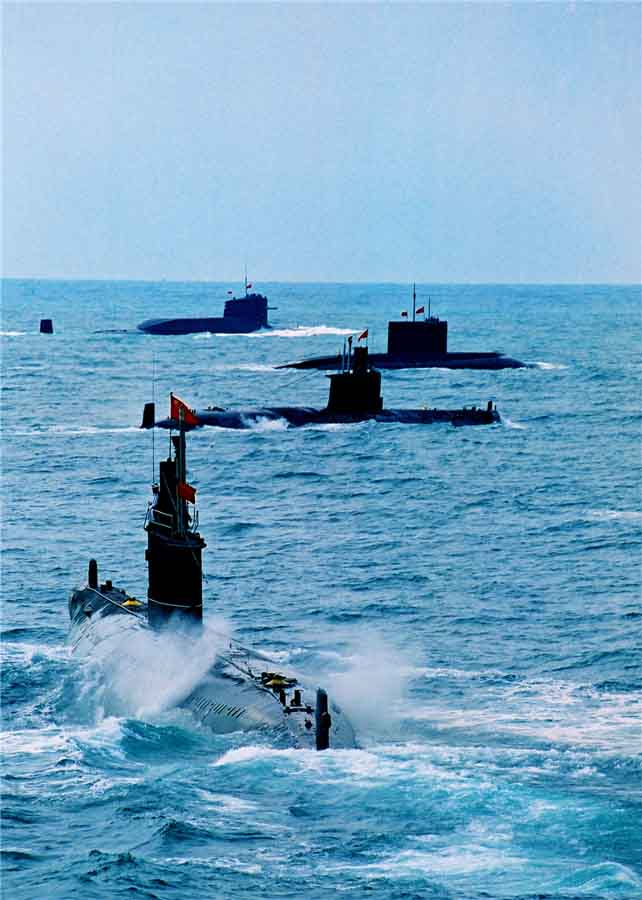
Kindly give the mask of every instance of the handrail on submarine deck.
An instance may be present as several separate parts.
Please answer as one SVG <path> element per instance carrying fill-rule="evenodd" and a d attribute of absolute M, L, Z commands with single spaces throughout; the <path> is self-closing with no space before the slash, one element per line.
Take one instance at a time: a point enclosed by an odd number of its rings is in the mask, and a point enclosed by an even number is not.
<path fill-rule="evenodd" d="M 173 518 L 171 514 L 160 511 L 150 503 L 146 512 L 144 524 L 144 529 L 147 529 L 150 523 L 166 529 L 171 532 L 172 528 Z M 199 525 L 199 516 L 198 511 L 195 507 L 192 520 L 187 530 L 190 532 L 196 532 Z M 164 519 L 169 521 L 161 521 Z"/>

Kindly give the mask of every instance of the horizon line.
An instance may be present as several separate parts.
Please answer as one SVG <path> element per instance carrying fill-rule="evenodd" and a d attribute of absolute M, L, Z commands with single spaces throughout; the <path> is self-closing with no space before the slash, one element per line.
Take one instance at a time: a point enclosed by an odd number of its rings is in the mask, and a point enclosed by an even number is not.
<path fill-rule="evenodd" d="M 493 281 L 417 281 L 382 280 L 378 281 L 338 280 L 291 280 L 259 279 L 257 283 L 267 284 L 300 285 L 322 284 L 327 285 L 409 285 L 413 284 L 451 286 L 508 286 L 519 287 L 542 286 L 609 286 L 642 287 L 642 281 L 575 281 L 567 280 L 545 281 L 513 281 L 509 280 Z M 136 278 L 119 276 L 114 278 L 101 277 L 28 276 L 2 275 L 0 279 L 6 281 L 102 283 L 175 284 L 232 285 L 240 283 L 238 279 L 211 280 L 196 278 Z"/>

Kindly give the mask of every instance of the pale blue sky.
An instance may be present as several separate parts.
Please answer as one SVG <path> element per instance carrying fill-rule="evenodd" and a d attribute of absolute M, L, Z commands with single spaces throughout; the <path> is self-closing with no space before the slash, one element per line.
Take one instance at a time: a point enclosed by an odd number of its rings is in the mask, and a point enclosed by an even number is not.
<path fill-rule="evenodd" d="M 640 280 L 640 5 L 568 3 L 329 4 L 173 3 L 3 4 L 3 273 L 9 276 L 38 277 L 237 280 L 245 262 L 256 281 L 599 282 Z"/>

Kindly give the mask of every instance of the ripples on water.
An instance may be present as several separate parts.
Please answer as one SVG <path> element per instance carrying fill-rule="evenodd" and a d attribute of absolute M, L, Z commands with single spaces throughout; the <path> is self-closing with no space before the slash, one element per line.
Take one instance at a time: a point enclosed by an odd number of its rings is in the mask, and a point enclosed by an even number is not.
<path fill-rule="evenodd" d="M 497 400 L 503 425 L 477 429 L 366 424 L 291 430 L 271 421 L 246 432 L 207 430 L 189 435 L 190 477 L 198 488 L 207 575 L 208 633 L 186 668 L 182 651 L 130 629 L 117 639 L 122 652 L 83 660 L 68 656 L 66 599 L 95 554 L 103 576 L 145 595 L 143 516 L 152 472 L 152 436 L 137 429 L 143 405 L 154 393 L 161 408 L 170 389 L 195 405 L 249 406 L 268 402 L 323 406 L 328 384 L 321 374 L 271 369 L 275 363 L 336 350 L 348 330 L 370 327 L 371 349 L 384 349 L 386 320 L 408 305 L 405 289 L 394 286 L 264 286 L 277 311 L 274 332 L 255 336 L 151 337 L 132 330 L 139 320 L 168 313 L 211 314 L 224 304 L 225 286 L 111 283 L 7 282 L 4 291 L 3 347 L 4 489 L 2 650 L 4 719 L 3 888 L 5 897 L 325 898 L 332 893 L 383 898 L 638 897 L 642 890 L 640 822 L 639 505 L 639 289 L 629 288 L 430 287 L 433 309 L 449 320 L 451 349 L 502 350 L 535 366 L 493 373 L 440 370 L 384 373 L 384 398 L 389 406 L 460 405 Z M 214 736 L 170 704 L 178 683 L 196 679 L 214 653 L 222 630 L 325 683 L 347 707 L 358 729 L 360 749 L 317 754 L 289 749 L 269 734 Z M 54 336 L 37 335 L 38 319 L 54 319 Z M 154 436 L 156 459 L 165 449 L 166 435 Z"/>

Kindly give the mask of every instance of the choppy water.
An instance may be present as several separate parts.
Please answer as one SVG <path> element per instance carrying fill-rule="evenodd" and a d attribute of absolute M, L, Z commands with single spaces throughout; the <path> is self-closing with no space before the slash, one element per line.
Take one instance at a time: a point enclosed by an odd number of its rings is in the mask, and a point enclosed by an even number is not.
<path fill-rule="evenodd" d="M 171 389 L 194 405 L 324 404 L 328 382 L 317 372 L 273 371 L 272 364 L 337 349 L 345 331 L 370 327 L 371 349 L 384 349 L 386 320 L 408 306 L 408 289 L 390 285 L 259 285 L 274 306 L 274 331 L 250 336 L 151 337 L 130 329 L 151 315 L 220 313 L 228 285 L 26 282 L 4 282 L 2 337 L 4 489 L 2 653 L 5 797 L 3 802 L 2 883 L 6 898 L 261 898 L 346 896 L 382 898 L 634 898 L 642 892 L 640 813 L 640 702 L 639 289 L 623 287 L 430 287 L 434 311 L 449 320 L 451 350 L 502 350 L 537 366 L 498 372 L 417 371 L 384 373 L 384 398 L 389 406 L 458 405 L 496 400 L 505 421 L 500 426 L 472 429 L 371 424 L 287 431 L 278 423 L 241 433 L 207 429 L 189 435 L 190 480 L 197 485 L 208 578 L 205 591 L 209 623 L 327 683 L 355 719 L 361 749 L 316 754 L 288 749 L 265 736 L 213 736 L 184 713 L 166 708 L 175 679 L 191 673 L 166 649 L 160 654 L 129 633 L 107 678 L 98 662 L 70 658 L 67 643 L 67 593 L 84 579 L 88 557 L 97 555 L 102 575 L 142 596 L 145 592 L 143 517 L 152 470 L 152 435 L 138 430 L 143 404 L 154 395 L 162 410 Z M 56 334 L 39 336 L 38 321 L 52 316 Z M 208 653 L 190 663 L 196 678 Z M 166 436 L 155 435 L 157 460 Z"/>

